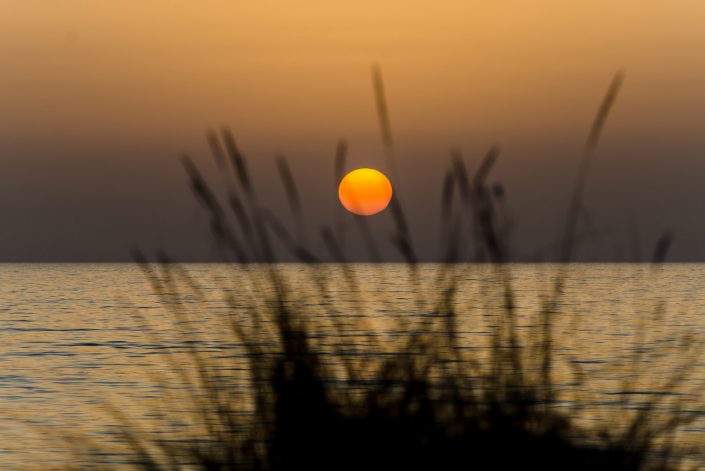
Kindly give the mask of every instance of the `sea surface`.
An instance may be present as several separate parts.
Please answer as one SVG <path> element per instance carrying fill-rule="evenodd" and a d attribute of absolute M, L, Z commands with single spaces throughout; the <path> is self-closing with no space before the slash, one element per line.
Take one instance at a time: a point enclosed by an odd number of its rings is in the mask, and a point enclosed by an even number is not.
<path fill-rule="evenodd" d="M 185 400 L 194 351 L 218 364 L 229 364 L 235 383 L 246 380 L 241 344 L 231 328 L 233 322 L 251 326 L 249 335 L 266 340 L 271 334 L 271 324 L 252 324 L 253 316 L 266 312 L 274 296 L 272 279 L 284 285 L 288 301 L 315 329 L 319 343 L 327 348 L 355 349 L 373 356 L 402 347 L 409 334 L 426 327 L 453 285 L 453 302 L 460 344 L 479 359 L 486 358 L 493 327 L 506 316 L 504 309 L 510 291 L 518 334 L 526 346 L 539 334 L 547 300 L 558 302 L 551 316 L 556 364 L 554 380 L 562 394 L 559 405 L 583 424 L 595 426 L 621 420 L 646 401 L 657 398 L 666 410 L 677 402 L 678 407 L 705 413 L 701 391 L 705 382 L 705 365 L 700 345 L 705 326 L 705 264 L 642 265 L 638 264 L 518 265 L 421 265 L 413 269 L 403 264 L 301 265 L 247 265 L 192 264 L 149 267 L 126 264 L 1 264 L 0 269 L 0 469 L 40 468 L 77 462 L 79 453 L 91 447 L 106 450 L 119 441 L 121 427 L 128 426 L 171 437 L 187 435 L 198 427 Z M 705 443 L 705 420 L 698 419 L 680 430 L 678 440 L 684 444 Z M 125 456 L 105 452 L 104 460 L 118 462 Z M 682 373 L 682 381 L 672 388 L 668 381 Z"/>

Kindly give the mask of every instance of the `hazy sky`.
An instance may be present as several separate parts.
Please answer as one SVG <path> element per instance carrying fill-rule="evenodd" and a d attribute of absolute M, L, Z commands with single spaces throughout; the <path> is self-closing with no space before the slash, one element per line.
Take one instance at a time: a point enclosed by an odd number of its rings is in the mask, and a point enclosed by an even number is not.
<path fill-rule="evenodd" d="M 589 181 L 586 202 L 601 235 L 588 257 L 621 260 L 630 253 L 630 233 L 636 232 L 646 254 L 664 229 L 676 234 L 669 260 L 705 260 L 705 52 L 705 1 L 688 1 L 410 1 L 214 1 L 0 0 L 0 261 L 129 260 L 129 247 L 164 248 L 178 257 L 197 260 L 209 256 L 205 222 L 189 192 L 177 155 L 187 151 L 217 180 L 204 137 L 205 129 L 230 125 L 248 157 L 263 198 L 281 211 L 287 210 L 272 159 L 281 152 L 288 156 L 313 226 L 333 219 L 341 211 L 333 183 L 332 158 L 337 139 L 346 138 L 350 144 L 349 167 L 384 167 L 370 80 L 370 64 L 379 63 L 383 67 L 400 166 L 398 180 L 416 243 L 429 258 L 437 253 L 439 189 L 452 146 L 462 148 L 471 167 L 493 143 L 503 149 L 493 178 L 505 183 L 515 225 L 513 243 L 526 254 L 554 239 L 587 131 L 611 76 L 620 68 L 626 72 L 624 87 L 608 123 Z M 381 240 L 388 239 L 388 222 L 385 215 L 369 220 Z"/>

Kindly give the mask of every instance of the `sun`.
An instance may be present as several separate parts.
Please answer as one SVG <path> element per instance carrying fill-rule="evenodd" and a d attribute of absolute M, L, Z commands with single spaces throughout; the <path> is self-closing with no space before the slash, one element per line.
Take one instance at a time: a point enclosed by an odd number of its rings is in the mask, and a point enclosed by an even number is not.
<path fill-rule="evenodd" d="M 369 168 L 360 168 L 350 172 L 340 181 L 338 192 L 339 198 L 343 206 L 349 211 L 357 215 L 368 216 L 378 213 L 386 208 L 391 200 L 393 191 L 392 186 L 389 180 L 384 174 L 377 170 Z"/>

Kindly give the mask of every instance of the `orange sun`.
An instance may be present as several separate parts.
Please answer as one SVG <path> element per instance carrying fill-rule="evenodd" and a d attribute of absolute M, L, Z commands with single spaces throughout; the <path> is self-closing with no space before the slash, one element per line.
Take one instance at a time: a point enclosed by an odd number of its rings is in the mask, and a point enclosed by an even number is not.
<path fill-rule="evenodd" d="M 368 168 L 361 168 L 352 171 L 343 178 L 340 183 L 338 192 L 339 198 L 343 206 L 349 211 L 355 214 L 360 215 L 367 216 L 375 214 L 385 209 L 389 203 L 392 197 L 392 186 L 388 178 L 382 173 L 377 170 Z"/>

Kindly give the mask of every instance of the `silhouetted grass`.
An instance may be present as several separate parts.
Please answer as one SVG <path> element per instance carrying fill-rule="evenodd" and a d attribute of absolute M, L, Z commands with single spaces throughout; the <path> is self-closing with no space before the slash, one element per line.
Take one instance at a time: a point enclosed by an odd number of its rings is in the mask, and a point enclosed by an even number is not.
<path fill-rule="evenodd" d="M 330 286 L 343 280 L 353 300 L 362 295 L 354 266 L 344 264 L 331 266 L 312 263 L 323 261 L 346 262 L 343 223 L 320 228 L 320 240 L 326 255 L 308 245 L 301 201 L 291 169 L 283 157 L 276 161 L 296 225 L 294 235 L 272 212 L 260 206 L 245 161 L 228 130 L 208 134 L 208 142 L 221 171 L 228 174 L 224 204 L 188 157 L 183 160 L 193 192 L 208 216 L 212 232 L 225 257 L 231 256 L 248 275 L 249 286 L 232 286 L 222 292 L 230 307 L 227 319 L 238 368 L 244 368 L 245 381 L 234 384 L 214 361 L 198 349 L 188 330 L 183 331 L 190 367 L 172 358 L 167 360 L 190 395 L 188 406 L 204 431 L 196 438 L 174 441 L 140 431 L 118 411 L 111 411 L 124 426 L 122 442 L 131 452 L 127 465 L 148 470 L 189 469 L 217 470 L 356 469 L 675 469 L 683 463 L 674 432 L 697 417 L 697 407 L 684 407 L 677 394 L 690 370 L 688 365 L 699 349 L 691 337 L 679 344 L 681 364 L 658 388 L 661 393 L 637 402 L 633 376 L 626 376 L 618 393 L 624 401 L 625 418 L 618 423 L 589 426 L 575 420 L 581 406 L 577 400 L 572 411 L 560 406 L 563 392 L 556 380 L 554 322 L 560 311 L 569 265 L 561 265 L 537 315 L 538 332 L 534 335 L 519 335 L 507 235 L 510 228 L 502 187 L 489 179 L 500 150 L 491 148 L 473 176 L 468 173 L 461 155 L 455 152 L 444 178 L 440 204 L 443 260 L 431 282 L 422 279 L 411 235 L 399 196 L 394 196 L 388 212 L 394 223 L 392 241 L 404 259 L 416 297 L 414 315 L 398 317 L 399 340 L 390 348 L 371 326 L 363 328 L 370 338 L 334 348 L 325 342 L 325 331 L 345 336 L 351 309 L 363 309 L 360 304 L 342 306 Z M 463 250 L 473 254 L 474 262 L 493 262 L 493 284 L 502 300 L 489 327 L 489 351 L 479 354 L 458 329 L 457 296 L 469 265 L 456 264 Z M 557 245 L 560 261 L 571 261 L 589 163 L 622 80 L 619 75 L 610 87 L 591 129 L 566 219 L 566 231 Z M 184 296 L 198 296 L 201 288 L 183 269 L 162 257 L 152 264 L 138 251 L 135 256 L 153 288 L 186 326 L 189 318 L 183 307 Z M 300 303 L 286 271 L 274 263 L 277 244 L 308 264 L 312 299 Z M 374 71 L 374 83 L 385 145 L 391 149 L 392 138 L 379 69 Z M 372 261 L 380 260 L 379 250 L 364 217 L 353 217 Z M 336 150 L 333 173 L 337 184 L 345 168 L 345 142 Z M 663 236 L 652 258 L 657 264 L 664 261 L 671 237 Z M 576 362 L 571 373 L 575 386 L 587 381 Z M 325 312 L 326 329 L 312 321 L 312 310 Z M 638 369 L 643 351 L 636 349 L 631 363 Z M 90 464 L 96 450 L 80 445 Z M 433 286 L 433 296 L 424 296 L 423 282 Z M 364 315 L 355 319 L 364 325 Z"/>

